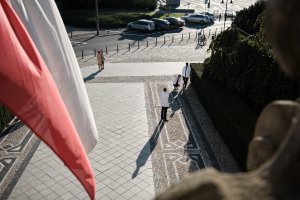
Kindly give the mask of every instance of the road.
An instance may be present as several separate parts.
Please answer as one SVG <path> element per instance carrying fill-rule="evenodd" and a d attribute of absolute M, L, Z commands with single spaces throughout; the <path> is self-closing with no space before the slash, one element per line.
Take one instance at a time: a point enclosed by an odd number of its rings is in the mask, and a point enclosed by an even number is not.
<path fill-rule="evenodd" d="M 226 6 L 226 0 L 224 0 L 224 3 L 220 3 L 223 1 L 221 0 L 209 0 L 206 2 L 210 2 L 210 8 L 207 8 L 207 4 L 203 3 L 206 1 L 202 0 L 200 1 L 198 0 L 181 0 L 181 7 L 184 8 L 188 8 L 187 4 L 188 5 L 189 3 L 189 9 L 193 9 L 196 11 L 194 12 L 199 12 L 208 11 L 216 13 L 224 13 Z M 258 1 L 256 0 L 232 0 L 232 3 L 230 3 L 230 0 L 228 0 L 227 10 L 229 11 L 233 11 L 235 12 L 243 9 L 248 7 Z"/>
<path fill-rule="evenodd" d="M 165 41 L 170 42 L 173 40 L 191 39 L 195 38 L 198 32 L 199 33 L 202 29 L 206 35 L 210 34 L 214 34 L 216 32 L 220 32 L 224 25 L 224 21 L 220 21 L 220 22 L 216 20 L 214 24 L 210 26 L 195 24 L 187 24 L 185 27 L 161 32 L 145 33 L 133 31 L 127 31 L 124 29 L 114 34 L 105 36 L 96 36 L 94 32 L 78 35 L 73 35 L 71 40 L 76 56 L 79 57 L 84 53 L 84 55 L 90 55 L 94 54 L 94 50 L 103 49 L 104 52 L 109 51 L 115 51 L 123 49 L 128 49 L 130 43 L 130 48 L 134 48 L 138 46 L 146 46 L 148 41 L 148 46 L 154 45 L 156 42 L 161 43 Z M 225 27 L 229 27 L 231 25 L 231 21 L 226 21 Z M 194 40 L 189 41 L 193 42 Z"/>

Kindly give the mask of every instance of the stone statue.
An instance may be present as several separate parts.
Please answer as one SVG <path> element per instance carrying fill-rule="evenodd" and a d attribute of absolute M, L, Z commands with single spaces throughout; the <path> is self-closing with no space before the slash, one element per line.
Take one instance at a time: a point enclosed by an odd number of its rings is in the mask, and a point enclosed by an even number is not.
<path fill-rule="evenodd" d="M 256 200 L 260 199 L 269 200 L 282 199 L 289 200 L 300 199 L 300 104 L 296 101 L 276 101 L 265 107 L 258 119 L 256 126 L 254 137 L 250 144 L 249 149 L 247 164 L 249 172 L 244 173 L 230 174 L 220 173 L 213 169 L 207 169 L 193 174 L 184 179 L 178 184 L 172 187 L 164 193 L 159 195 L 156 199 L 161 200 L 194 200 L 198 199 L 211 200 L 233 200 L 237 199 L 248 200 Z M 290 77 L 300 78 L 300 25 L 299 21 L 300 17 L 300 1 L 294 0 L 272 0 L 266 13 L 266 32 L 270 39 L 274 52 L 278 58 L 282 68 Z"/>

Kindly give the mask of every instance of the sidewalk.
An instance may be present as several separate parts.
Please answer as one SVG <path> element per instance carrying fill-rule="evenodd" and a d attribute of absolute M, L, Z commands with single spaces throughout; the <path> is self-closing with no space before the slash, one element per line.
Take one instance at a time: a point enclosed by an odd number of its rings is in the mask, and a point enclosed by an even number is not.
<path fill-rule="evenodd" d="M 160 44 L 156 46 L 154 45 L 147 47 L 142 46 L 138 49 L 137 47 L 128 50 L 112 51 L 107 54 L 104 53 L 105 59 L 105 63 L 136 63 L 159 62 L 194 62 L 196 63 L 203 62 L 205 58 L 209 57 L 210 53 L 208 50 L 211 39 L 210 36 L 206 45 L 202 46 L 198 45 L 195 41 L 191 39 L 191 44 L 186 44 L 183 46 L 172 46 L 168 44 L 164 45 Z M 85 67 L 97 64 L 97 60 L 95 56 L 91 54 L 91 56 L 78 57 L 79 67 Z"/>
<path fill-rule="evenodd" d="M 184 62 L 159 62 L 157 63 L 108 63 L 102 72 L 98 72 L 98 66 L 94 65 L 82 68 L 82 72 L 93 110 L 99 134 L 99 142 L 93 151 L 88 156 L 95 174 L 96 184 L 96 199 L 151 199 L 171 185 L 178 182 L 181 178 L 194 171 L 203 169 L 205 167 L 212 167 L 227 172 L 234 172 L 238 171 L 237 165 L 226 147 L 223 143 L 191 86 L 179 93 L 171 92 L 172 103 L 168 112 L 169 122 L 163 124 L 159 123 L 160 115 L 160 108 L 158 96 L 163 87 L 167 87 L 169 91 L 173 91 L 171 83 L 175 74 L 180 73 Z M 38 145 L 36 137 L 29 132 L 23 127 L 20 142 L 14 145 L 24 144 L 19 151 L 28 156 L 19 157 L 11 161 L 13 171 L 5 173 L 1 186 L 2 193 L 8 187 L 13 189 L 9 198 L 13 200 L 40 199 L 88 199 L 87 195 L 79 183 L 43 142 Z M 2 148 L 9 143 L 9 138 L 17 135 L 10 134 L 0 141 Z M 22 167 L 13 167 L 25 161 L 29 162 L 22 174 Z M 7 199 L 3 195 L 1 199 Z M 17 180 L 19 174 L 21 179 Z"/>

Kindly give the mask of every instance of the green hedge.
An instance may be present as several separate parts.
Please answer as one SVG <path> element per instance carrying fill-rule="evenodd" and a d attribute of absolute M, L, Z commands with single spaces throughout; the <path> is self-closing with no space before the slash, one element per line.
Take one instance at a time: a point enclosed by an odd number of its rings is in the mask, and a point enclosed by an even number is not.
<path fill-rule="evenodd" d="M 3 131 L 6 126 L 13 118 L 14 117 L 4 106 L 0 105 L 0 134 Z"/>
<path fill-rule="evenodd" d="M 254 4 L 247 8 L 245 8 L 237 13 L 237 15 L 234 19 L 232 23 L 232 24 L 237 26 L 243 30 L 250 34 L 254 34 L 259 31 L 260 27 L 256 22 L 257 19 L 265 9 L 267 4 L 267 1 L 265 0 L 259 0 Z"/>
<path fill-rule="evenodd" d="M 254 35 L 250 36 L 241 31 L 240 32 L 241 27 L 229 29 L 218 35 L 214 41 L 210 44 L 211 56 L 206 62 L 204 69 L 203 76 L 215 84 L 226 87 L 226 88 L 239 94 L 257 113 L 261 111 L 261 109 L 272 101 L 281 99 L 284 100 L 294 99 L 298 97 L 299 90 L 299 86 L 298 82 L 290 80 L 280 69 L 280 67 L 265 36 L 263 15 L 259 15 L 257 11 L 262 11 L 265 5 L 264 1 L 260 1 L 244 12 L 238 13 L 237 18 L 240 19 L 245 19 L 248 14 L 250 19 L 252 15 L 257 16 L 256 20 L 246 20 L 248 25 L 252 27 L 258 27 L 258 29 L 253 28 L 251 31 L 259 31 L 254 33 Z M 243 21 L 242 21 L 235 24 L 243 27 Z"/>
<path fill-rule="evenodd" d="M 212 121 L 215 127 L 230 150 L 239 165 L 241 170 L 246 170 L 246 163 L 248 148 L 248 146 L 253 136 L 255 124 L 257 119 L 256 115 L 244 102 L 237 94 L 222 87 L 216 85 L 202 77 L 203 70 L 204 64 L 192 64 L 192 74 L 191 81 L 193 86 L 196 91 L 199 98 L 201 102 L 204 106 Z"/>
<path fill-rule="evenodd" d="M 151 19 L 149 18 L 153 17 L 146 13 L 135 12 L 131 13 L 120 12 L 118 13 L 100 13 L 99 18 L 99 24 L 100 28 L 108 29 L 109 28 L 113 28 L 126 27 L 129 22 L 135 21 L 141 19 Z M 66 11 L 62 12 L 62 17 L 64 21 L 65 24 L 72 25 L 78 27 L 96 27 L 96 19 L 94 10 L 68 10 L 70 11 Z"/>
<path fill-rule="evenodd" d="M 98 5 L 100 9 L 125 9 L 134 10 L 138 9 L 147 10 L 154 10 L 157 6 L 157 0 L 98 0 Z M 95 0 L 55 0 L 60 10 L 77 9 L 95 9 Z"/>
<path fill-rule="evenodd" d="M 129 22 L 135 21 L 141 19 L 162 18 L 166 17 L 166 14 L 162 14 L 153 12 L 125 12 L 120 11 L 116 12 L 101 12 L 99 15 L 99 22 L 100 28 L 106 29 L 113 28 L 117 28 L 126 27 Z M 93 10 L 69 10 L 61 12 L 62 17 L 65 24 L 75 26 L 77 27 L 94 28 L 96 27 L 96 22 L 95 11 Z M 184 14 L 177 13 L 173 13 L 169 16 L 179 17 L 183 15 Z"/>

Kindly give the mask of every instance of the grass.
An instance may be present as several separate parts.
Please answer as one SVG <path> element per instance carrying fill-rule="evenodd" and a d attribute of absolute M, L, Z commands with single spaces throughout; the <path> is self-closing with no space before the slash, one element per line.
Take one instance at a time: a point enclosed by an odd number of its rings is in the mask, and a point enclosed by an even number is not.
<path fill-rule="evenodd" d="M 214 84 L 208 80 L 201 78 L 204 65 L 202 64 L 192 64 L 192 75 L 191 79 L 193 87 L 194 87 L 201 102 L 204 106 L 209 115 L 212 120 L 214 125 L 220 134 L 222 138 L 228 147 L 238 163 L 241 170 L 246 170 L 246 162 L 248 150 L 248 146 L 252 138 L 254 133 L 254 129 L 257 118 L 256 114 L 251 110 L 237 94 L 222 87 Z"/>
<path fill-rule="evenodd" d="M 108 29 L 109 28 L 119 28 L 126 27 L 129 22 L 135 21 L 141 19 L 161 18 L 165 18 L 168 14 L 161 14 L 154 12 L 140 12 L 136 11 L 130 12 L 123 11 L 119 11 L 117 12 L 100 12 L 99 15 L 99 20 L 100 28 Z M 65 24 L 74 26 L 78 27 L 89 28 L 95 28 L 95 24 L 96 19 L 94 10 L 67 10 L 69 11 L 65 11 L 61 12 L 63 20 Z M 172 13 L 169 15 L 175 17 L 179 17 L 183 16 L 183 14 L 177 13 Z"/>

